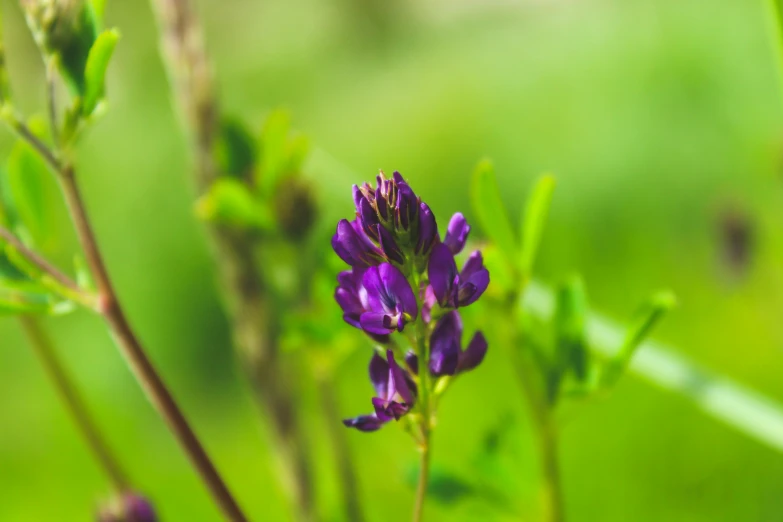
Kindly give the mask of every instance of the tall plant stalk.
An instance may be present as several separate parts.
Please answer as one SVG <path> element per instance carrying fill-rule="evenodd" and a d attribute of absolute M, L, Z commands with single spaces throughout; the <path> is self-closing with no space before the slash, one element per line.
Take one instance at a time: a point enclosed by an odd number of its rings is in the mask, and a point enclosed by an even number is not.
<path fill-rule="evenodd" d="M 280 360 L 278 342 L 279 322 L 269 301 L 259 269 L 260 264 L 253 240 L 245 234 L 216 225 L 209 225 L 213 252 L 220 274 L 223 296 L 231 325 L 235 350 L 253 388 L 256 399 L 269 419 L 276 456 L 279 461 L 280 475 L 298 520 L 307 521 L 315 518 L 312 476 L 304 438 L 297 415 L 291 383 Z M 196 187 L 199 194 L 205 193 L 220 174 L 212 156 L 220 122 L 218 101 L 214 91 L 213 80 L 197 17 L 187 0 L 153 0 L 152 5 L 158 19 L 165 59 L 174 98 L 181 111 L 190 138 Z"/>
<path fill-rule="evenodd" d="M 40 361 L 64 405 L 91 451 L 117 493 L 128 490 L 129 484 L 126 474 L 108 443 L 97 426 L 74 382 L 58 356 L 50 338 L 46 333 L 38 320 L 31 316 L 21 316 L 19 320 L 30 346 Z"/>
<path fill-rule="evenodd" d="M 54 171 L 62 189 L 86 262 L 95 281 L 98 292 L 94 309 L 102 315 L 130 368 L 151 402 L 168 425 L 226 518 L 234 522 L 243 522 L 247 520 L 162 379 L 147 355 L 126 317 L 112 283 L 83 201 L 73 165 L 68 161 L 60 159 L 61 153 L 51 149 L 31 132 L 22 121 L 17 119 L 11 124 L 11 128 L 35 149 Z M 20 243 L 16 247 L 29 259 L 39 257 Z M 13 236 L 6 230 L 2 230 L 2 237 Z"/>

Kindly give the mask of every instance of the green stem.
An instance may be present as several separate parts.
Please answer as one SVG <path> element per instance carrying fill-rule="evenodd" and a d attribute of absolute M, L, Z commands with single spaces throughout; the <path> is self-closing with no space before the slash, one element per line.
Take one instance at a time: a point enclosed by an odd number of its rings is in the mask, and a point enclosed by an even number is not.
<path fill-rule="evenodd" d="M 423 518 L 424 507 L 429 477 L 431 448 L 430 431 L 428 430 L 423 435 L 423 440 L 420 449 L 421 453 L 420 462 L 420 471 L 413 516 L 413 522 L 421 522 Z"/>
<path fill-rule="evenodd" d="M 542 484 L 541 495 L 543 518 L 544 522 L 561 522 L 565 520 L 562 489 L 559 470 L 557 425 L 552 414 L 553 410 L 547 398 L 545 377 L 542 369 L 525 345 L 519 317 L 522 312 L 517 305 L 512 323 L 516 325 L 516 342 L 512 343 L 511 356 L 512 363 L 533 420 L 536 440 L 539 451 Z M 512 300 L 518 304 L 519 299 Z"/>
<path fill-rule="evenodd" d="M 114 489 L 118 492 L 127 490 L 129 484 L 125 473 L 91 416 L 84 402 L 73 381 L 57 355 L 52 342 L 37 320 L 29 316 L 20 316 L 20 322 L 32 348 L 40 360 L 69 413 L 80 431 L 90 449 L 110 480 Z"/>
<path fill-rule="evenodd" d="M 423 518 L 424 507 L 429 477 L 431 452 L 432 412 L 430 381 L 428 366 L 429 356 L 429 344 L 427 340 L 427 328 L 423 321 L 419 321 L 416 336 L 418 356 L 420 363 L 418 394 L 418 400 L 421 413 L 421 422 L 420 426 L 421 436 L 419 449 L 421 453 L 421 463 L 413 516 L 413 522 L 421 522 Z"/>
<path fill-rule="evenodd" d="M 777 75 L 780 83 L 779 88 L 783 94 L 783 10 L 780 4 L 780 0 L 766 0 L 767 8 L 768 28 L 770 35 L 770 40 L 775 52 Z"/>

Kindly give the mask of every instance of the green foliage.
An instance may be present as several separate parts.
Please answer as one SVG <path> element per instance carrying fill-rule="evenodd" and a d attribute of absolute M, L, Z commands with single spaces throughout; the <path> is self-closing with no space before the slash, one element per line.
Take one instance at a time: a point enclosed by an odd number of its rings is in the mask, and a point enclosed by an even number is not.
<path fill-rule="evenodd" d="M 663 291 L 655 294 L 640 308 L 627 331 L 625 339 L 619 351 L 606 364 L 602 370 L 600 377 L 600 387 L 605 389 L 614 386 L 628 365 L 636 350 L 666 313 L 676 305 L 676 297 L 670 291 Z"/>
<path fill-rule="evenodd" d="M 203 220 L 240 229 L 261 230 L 272 230 L 274 226 L 274 218 L 268 207 L 255 197 L 248 186 L 242 182 L 232 178 L 223 178 L 216 181 L 210 188 L 209 192 L 200 198 L 196 205 L 197 215 Z"/>
<path fill-rule="evenodd" d="M 467 498 L 476 493 L 474 486 L 455 474 L 437 465 L 433 465 L 430 470 L 427 486 L 427 498 L 434 500 L 444 505 L 452 505 Z M 415 465 L 410 465 L 406 474 L 406 481 L 410 488 L 415 488 L 418 480 L 419 471 L 419 467 Z"/>
<path fill-rule="evenodd" d="M 226 119 L 221 122 L 219 135 L 216 141 L 214 153 L 216 163 L 221 173 L 249 181 L 257 161 L 258 152 L 256 140 L 241 122 L 235 119 Z"/>
<path fill-rule="evenodd" d="M 92 114 L 104 94 L 106 72 L 112 55 L 120 36 L 118 29 L 111 29 L 102 32 L 97 38 L 89 51 L 85 66 L 85 84 L 83 92 L 83 100 L 82 109 L 84 116 L 88 116 Z"/>
<path fill-rule="evenodd" d="M 292 173 L 291 168 L 292 161 L 295 162 L 297 157 L 303 154 L 301 143 L 293 148 L 289 142 L 290 124 L 290 116 L 288 112 L 278 108 L 268 116 L 265 122 L 261 133 L 259 147 L 260 151 L 256 182 L 262 194 L 271 194 L 281 178 L 285 175 Z M 304 153 L 306 154 L 306 144 Z"/>
<path fill-rule="evenodd" d="M 45 246 L 53 240 L 56 227 L 53 203 L 56 198 L 57 190 L 48 167 L 44 161 L 28 144 L 20 140 L 15 143 L 9 155 L 5 173 L 6 177 L 6 203 L 11 223 L 18 230 L 23 229 L 38 246 Z"/>
<path fill-rule="evenodd" d="M 533 266 L 544 231 L 555 186 L 555 178 L 551 175 L 544 175 L 538 179 L 532 193 L 528 198 L 522 218 L 521 231 L 522 242 L 519 268 L 524 279 L 529 279 L 532 272 Z"/>
<path fill-rule="evenodd" d="M 589 354 L 586 342 L 586 328 L 588 309 L 587 297 L 584 285 L 580 277 L 574 276 L 561 285 L 557 290 L 554 322 L 557 365 L 562 372 L 571 372 L 579 382 L 584 382 L 588 374 Z"/>
<path fill-rule="evenodd" d="M 484 233 L 491 239 L 503 254 L 508 264 L 512 266 L 516 266 L 517 242 L 509 219 L 504 208 L 492 163 L 485 159 L 478 164 L 474 171 L 471 186 L 471 193 L 474 212 Z"/>

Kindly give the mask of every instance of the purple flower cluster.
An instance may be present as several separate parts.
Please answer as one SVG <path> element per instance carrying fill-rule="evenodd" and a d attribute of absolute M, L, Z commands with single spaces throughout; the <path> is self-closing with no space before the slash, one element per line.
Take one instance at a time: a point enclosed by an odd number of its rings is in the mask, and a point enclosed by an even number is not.
<path fill-rule="evenodd" d="M 378 343 L 396 347 L 390 340 L 392 335 L 405 329 L 406 325 L 417 324 L 416 334 L 424 336 L 428 354 L 427 369 L 433 378 L 455 374 L 475 368 L 483 359 L 487 349 L 486 339 L 479 331 L 462 350 L 462 322 L 457 309 L 471 304 L 479 298 L 489 285 L 489 275 L 479 251 L 471 253 L 460 272 L 454 257 L 464 249 L 471 228 L 462 214 L 457 213 L 450 219 L 445 236 L 441 241 L 435 217 L 427 204 L 421 201 L 397 171 L 390 180 L 380 173 L 375 189 L 369 183 L 352 187 L 357 216 L 353 221 L 341 220 L 332 241 L 333 250 L 352 268 L 339 274 L 335 298 L 343 311 L 343 318 L 349 324 L 364 331 Z M 387 349 L 385 358 L 376 353 L 370 363 L 370 379 L 378 395 L 373 399 L 374 413 L 343 421 L 347 426 L 373 432 L 391 419 L 397 420 L 413 408 L 416 400 L 420 353 L 410 351 L 405 355 L 406 369 L 396 363 L 394 349 Z"/>

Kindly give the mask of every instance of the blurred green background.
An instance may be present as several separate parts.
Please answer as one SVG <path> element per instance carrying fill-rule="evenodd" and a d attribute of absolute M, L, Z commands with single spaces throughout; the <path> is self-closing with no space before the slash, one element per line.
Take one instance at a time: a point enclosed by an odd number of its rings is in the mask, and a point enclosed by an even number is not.
<path fill-rule="evenodd" d="M 626 0 L 434 0 L 399 2 L 376 0 L 212 0 L 198 4 L 226 110 L 258 129 L 271 107 L 285 106 L 316 147 L 307 172 L 321 201 L 324 228 L 351 213 L 350 184 L 371 179 L 379 169 L 401 171 L 440 217 L 461 209 L 470 217 L 468 176 L 481 156 L 494 159 L 505 201 L 516 220 L 531 180 L 545 169 L 557 174 L 558 186 L 538 268 L 541 279 L 552 284 L 576 270 L 585 276 L 593 306 L 621 320 L 654 288 L 672 287 L 681 303 L 655 334 L 703 365 L 783 402 L 783 331 L 779 317 L 783 308 L 783 99 L 761 0 Z M 80 144 L 79 165 L 86 199 L 111 271 L 132 321 L 216 461 L 253 520 L 288 520 L 254 408 L 234 367 L 226 323 L 215 289 L 215 274 L 201 226 L 194 218 L 185 140 L 172 110 L 152 15 L 146 2 L 108 1 L 106 20 L 124 34 L 108 76 L 110 111 Z M 609 399 L 589 404 L 567 419 L 561 442 L 567 513 L 572 521 L 782 521 L 783 455 L 707 417 L 686 400 L 628 376 Z M 0 521 L 89 520 L 107 485 L 12 319 L 1 320 L 0 331 Z M 129 374 L 100 321 L 86 312 L 44 322 L 139 488 L 154 499 L 165 521 L 217 521 L 219 516 L 183 456 Z M 507 463 L 517 474 L 497 484 L 533 512 L 537 464 L 523 403 L 501 347 L 492 346 L 484 366 L 454 386 L 441 407 L 435 442 L 435 465 L 464 475 L 486 431 L 508 416 L 514 419 Z M 369 521 L 394 521 L 408 518 L 414 494 L 405 477 L 416 460 L 412 442 L 392 425 L 375 434 L 349 433 Z M 29 115 L 43 107 L 43 68 L 16 3 L 3 0 L 7 58 L 18 105 Z M 310 385 L 301 402 L 319 477 L 319 500 L 324 520 L 341 520 L 322 416 Z M 345 417 L 368 411 L 371 389 L 365 375 L 369 349 L 356 351 L 340 370 L 341 408 Z M 502 514 L 477 497 L 449 506 L 428 504 L 429 520 L 502 520 Z M 752 240 L 740 262 L 727 260 L 727 224 L 739 221 Z M 51 245 L 54 259 L 67 264 L 76 248 L 63 208 L 57 208 L 63 243 Z M 4 156 L 13 140 L 5 132 L 0 138 Z"/>

